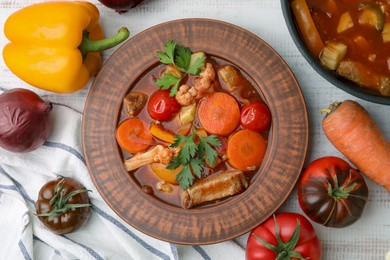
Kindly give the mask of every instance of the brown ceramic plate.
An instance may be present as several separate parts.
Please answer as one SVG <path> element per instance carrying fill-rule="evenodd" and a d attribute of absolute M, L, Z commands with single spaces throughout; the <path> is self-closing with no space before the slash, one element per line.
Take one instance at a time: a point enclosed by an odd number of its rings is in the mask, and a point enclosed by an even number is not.
<path fill-rule="evenodd" d="M 305 102 L 299 86 L 292 72 L 280 56 L 266 43 L 255 35 L 239 27 L 224 22 L 205 19 L 183 19 L 157 25 L 133 37 L 119 48 L 107 61 L 93 83 L 85 105 L 82 136 L 84 153 L 91 177 L 98 190 L 109 206 L 123 219 L 133 227 L 151 236 L 163 240 L 183 244 L 208 244 L 220 242 L 239 236 L 249 231 L 272 215 L 282 204 L 290 194 L 299 176 L 304 163 L 308 144 L 308 120 Z M 115 139 L 115 133 L 119 118 L 122 101 L 125 95 L 143 74 L 158 64 L 155 52 L 171 39 L 196 51 L 202 50 L 208 54 L 225 60 L 235 65 L 251 77 L 268 104 L 273 117 L 272 129 L 266 154 L 259 173 L 245 192 L 224 202 L 209 207 L 186 210 L 167 204 L 144 193 L 138 185 L 124 169 L 120 151 Z"/>

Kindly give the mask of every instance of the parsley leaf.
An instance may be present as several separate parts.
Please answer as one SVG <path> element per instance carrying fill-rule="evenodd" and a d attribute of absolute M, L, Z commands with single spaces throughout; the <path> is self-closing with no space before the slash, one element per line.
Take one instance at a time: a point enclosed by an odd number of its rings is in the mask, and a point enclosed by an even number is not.
<path fill-rule="evenodd" d="M 180 78 L 175 76 L 171 73 L 164 73 L 161 78 L 157 80 L 155 84 L 159 87 L 163 89 L 169 89 L 171 86 L 170 96 L 174 96 L 177 92 L 179 87 L 180 82 L 189 74 L 194 75 L 200 75 L 200 68 L 204 66 L 206 58 L 205 56 L 197 59 L 190 67 L 192 53 L 190 48 L 179 45 L 176 44 L 173 40 L 169 40 L 163 47 L 165 52 L 157 51 L 156 53 L 161 63 L 168 65 L 173 65 L 178 71 L 182 72 Z"/>
<path fill-rule="evenodd" d="M 218 154 L 212 146 L 220 146 L 221 144 L 216 136 L 212 135 L 205 137 L 200 136 L 195 130 L 191 135 L 187 136 L 179 135 L 175 135 L 175 140 L 171 147 L 181 147 L 181 148 L 177 156 L 168 164 L 167 169 L 176 169 L 181 165 L 185 166 L 183 168 L 177 176 L 176 179 L 180 184 L 181 188 L 184 190 L 193 184 L 195 179 L 194 175 L 200 178 L 202 173 L 204 164 L 204 159 L 208 165 L 214 165 L 218 156 Z M 199 144 L 196 144 L 195 141 L 196 136 L 199 140 Z"/>
<path fill-rule="evenodd" d="M 176 51 L 175 61 L 177 66 L 184 69 L 184 70 L 188 70 L 190 64 L 191 56 L 192 53 L 190 49 L 186 47 L 181 46 L 177 46 Z"/>
<path fill-rule="evenodd" d="M 195 177 L 192 174 L 190 167 L 190 165 L 184 165 L 183 169 L 180 172 L 176 177 L 176 181 L 179 181 L 180 185 L 180 187 L 184 190 L 191 186 L 194 181 Z"/>
<path fill-rule="evenodd" d="M 206 58 L 206 56 L 205 56 L 201 58 L 197 58 L 194 63 L 187 71 L 188 74 L 197 75 L 201 74 L 200 73 L 200 68 L 204 66 Z"/>
<path fill-rule="evenodd" d="M 164 45 L 164 49 L 166 53 L 159 51 L 156 52 L 157 56 L 160 58 L 160 62 L 164 63 L 165 64 L 175 64 L 174 55 L 176 44 L 174 41 L 170 40 Z"/>
<path fill-rule="evenodd" d="M 155 83 L 157 86 L 164 90 L 169 89 L 172 85 L 176 85 L 179 81 L 180 83 L 181 78 L 179 78 L 175 76 L 174 75 L 169 73 L 164 73 L 161 78 L 158 79 Z"/>

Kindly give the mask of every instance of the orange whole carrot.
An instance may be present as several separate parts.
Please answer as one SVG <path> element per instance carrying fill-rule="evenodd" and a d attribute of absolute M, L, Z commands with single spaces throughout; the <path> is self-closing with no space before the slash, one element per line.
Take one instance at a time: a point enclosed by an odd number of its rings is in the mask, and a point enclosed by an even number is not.
<path fill-rule="evenodd" d="M 347 158 L 363 173 L 370 179 L 383 186 L 390 192 L 390 144 L 369 114 L 358 102 L 347 100 L 341 103 L 335 102 L 326 110 L 327 114 L 322 122 L 323 131 L 327 137 L 338 150 Z"/>

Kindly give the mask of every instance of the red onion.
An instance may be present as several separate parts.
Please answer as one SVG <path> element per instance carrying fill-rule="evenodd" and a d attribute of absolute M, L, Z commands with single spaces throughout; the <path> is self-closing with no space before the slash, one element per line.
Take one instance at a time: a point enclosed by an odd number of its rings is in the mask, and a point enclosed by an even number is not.
<path fill-rule="evenodd" d="M 50 102 L 42 100 L 38 94 L 26 89 L 16 88 L 4 92 L 0 96 L 0 147 L 11 152 L 28 152 L 36 149 L 42 145 L 46 140 L 51 130 L 51 126 L 48 115 L 52 109 L 52 105 Z"/>
<path fill-rule="evenodd" d="M 129 10 L 130 9 L 135 7 L 145 1 L 146 0 L 99 0 L 99 2 L 100 2 L 107 7 L 115 10 L 119 13 L 123 13 Z"/>

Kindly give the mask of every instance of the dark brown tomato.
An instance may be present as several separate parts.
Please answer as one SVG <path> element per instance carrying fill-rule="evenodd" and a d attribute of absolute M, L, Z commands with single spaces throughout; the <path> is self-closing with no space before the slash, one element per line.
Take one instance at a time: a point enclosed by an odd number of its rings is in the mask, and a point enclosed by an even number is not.
<path fill-rule="evenodd" d="M 80 183 L 70 178 L 61 178 L 50 182 L 49 182 L 44 185 L 39 192 L 36 208 L 38 218 L 42 221 L 44 225 L 56 234 L 65 234 L 73 232 L 77 230 L 88 220 L 90 213 L 90 208 L 88 192 Z"/>
<path fill-rule="evenodd" d="M 312 162 L 306 169 L 301 177 L 298 188 L 298 195 L 299 203 L 302 209 L 311 220 L 328 227 L 344 227 L 350 225 L 358 220 L 362 215 L 368 196 L 368 188 L 362 175 L 354 169 L 345 161 L 337 157 L 327 156 L 318 159 Z"/>

